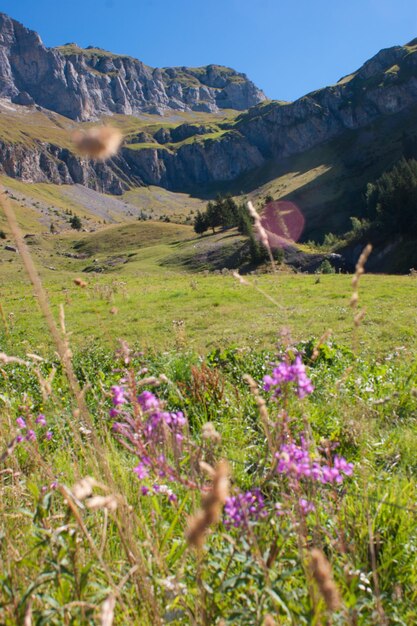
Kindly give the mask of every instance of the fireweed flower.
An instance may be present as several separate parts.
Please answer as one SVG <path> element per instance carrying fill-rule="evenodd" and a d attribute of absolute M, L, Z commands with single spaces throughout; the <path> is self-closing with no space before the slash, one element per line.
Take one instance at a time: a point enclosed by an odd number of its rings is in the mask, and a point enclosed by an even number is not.
<path fill-rule="evenodd" d="M 326 483 L 342 483 L 344 479 L 344 476 L 351 476 L 353 472 L 353 464 L 348 462 L 342 457 L 335 455 L 333 462 L 333 467 L 328 465 L 324 465 L 322 469 L 322 473 L 321 482 Z"/>
<path fill-rule="evenodd" d="M 26 437 L 26 440 L 29 441 L 34 441 L 37 439 L 36 434 L 33 430 L 28 430 Z"/>
<path fill-rule="evenodd" d="M 24 429 L 27 427 L 26 424 L 26 423 L 23 417 L 18 417 L 16 420 L 16 424 L 19 429 Z"/>
<path fill-rule="evenodd" d="M 149 472 L 144 463 L 143 462 L 139 462 L 137 466 L 133 469 L 134 472 L 140 480 L 147 478 L 149 476 Z"/>
<path fill-rule="evenodd" d="M 345 476 L 350 476 L 353 472 L 353 464 L 346 461 L 343 457 L 335 456 L 333 461 L 333 465 L 320 457 L 314 458 L 310 454 L 309 447 L 303 438 L 301 438 L 301 446 L 294 443 L 282 445 L 279 452 L 275 454 L 277 461 L 276 471 L 281 474 L 285 474 L 294 478 L 299 479 L 304 477 L 324 484 L 329 483 L 342 483 Z"/>
<path fill-rule="evenodd" d="M 304 498 L 300 498 L 299 501 L 300 511 L 301 509 L 302 514 L 306 515 L 311 512 L 315 512 L 315 506 L 312 502 L 307 500 Z"/>
<path fill-rule="evenodd" d="M 38 414 L 40 415 L 36 418 L 35 423 L 41 426 L 46 426 L 46 419 L 44 415 L 42 414 Z"/>
<path fill-rule="evenodd" d="M 283 361 L 273 368 L 272 375 L 265 376 L 263 380 L 264 384 L 263 389 L 267 391 L 273 390 L 274 397 L 277 398 L 282 395 L 283 390 L 288 383 L 296 383 L 296 393 L 300 399 L 313 392 L 314 388 L 310 380 L 306 374 L 305 367 L 299 355 L 295 359 L 294 363 L 291 364 L 287 361 Z"/>
<path fill-rule="evenodd" d="M 261 492 L 258 488 L 254 490 L 239 494 L 235 496 L 231 496 L 226 499 L 224 510 L 225 518 L 224 522 L 227 527 L 233 526 L 237 528 L 242 526 L 246 526 L 249 521 L 257 521 L 260 517 L 264 517 L 267 513 L 265 506 L 265 502 Z"/>
<path fill-rule="evenodd" d="M 146 390 L 131 399 L 128 406 L 119 411 L 120 403 L 127 404 L 124 387 L 114 385 L 112 389 L 114 406 L 110 412 L 111 417 L 117 416 L 118 420 L 113 423 L 112 429 L 118 436 L 120 442 L 130 450 L 134 449 L 138 458 L 138 464 L 132 469 L 141 481 L 152 476 L 158 480 L 162 478 L 169 480 L 190 483 L 188 476 L 181 476 L 181 472 L 178 468 L 178 454 L 182 452 L 184 436 L 183 430 L 187 420 L 181 411 L 166 411 L 163 402 L 150 391 Z M 168 443 L 168 450 L 172 447 L 176 460 L 176 470 L 173 466 L 169 455 L 163 454 Z M 170 501 L 174 501 L 175 496 L 168 494 Z"/>
<path fill-rule="evenodd" d="M 153 393 L 148 391 L 143 391 L 138 397 L 138 401 L 141 407 L 144 412 L 156 411 L 160 409 L 160 402 Z"/>
<path fill-rule="evenodd" d="M 127 403 L 127 400 L 125 396 L 126 392 L 123 386 L 115 385 L 111 387 L 112 395 L 112 401 L 114 405 L 115 406 L 117 406 Z"/>

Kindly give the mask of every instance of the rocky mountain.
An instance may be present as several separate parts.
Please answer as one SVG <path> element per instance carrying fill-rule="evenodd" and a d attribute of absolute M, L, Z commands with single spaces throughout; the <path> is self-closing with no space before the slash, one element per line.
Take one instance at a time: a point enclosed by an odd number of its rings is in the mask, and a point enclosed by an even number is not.
<path fill-rule="evenodd" d="M 226 67 L 212 65 L 196 68 L 177 67 L 171 68 L 151 68 L 135 58 L 110 53 L 104 50 L 92 47 L 81 49 L 75 44 L 69 44 L 53 49 L 46 48 L 37 34 L 1 12 L 0 17 L 0 97 L 10 98 L 13 103 L 24 105 L 36 104 L 75 120 L 87 120 L 96 119 L 102 115 L 114 113 L 129 115 L 141 113 L 160 113 L 167 110 L 216 112 L 221 108 L 244 110 L 264 100 L 266 96 L 244 75 Z"/>
<path fill-rule="evenodd" d="M 135 59 L 116 55 L 95 48 L 81 49 L 73 43 L 54 49 L 46 49 L 38 35 L 0 13 L 0 168 L 6 175 L 33 182 L 78 183 L 99 191 L 120 195 L 130 188 L 142 185 L 157 185 L 173 191 L 188 191 L 200 196 L 205 192 L 223 191 L 261 193 L 295 200 L 307 219 L 306 236 L 320 237 L 326 228 L 342 232 L 349 224 L 349 216 L 360 214 L 357 208 L 367 182 L 393 164 L 401 155 L 402 135 L 417 135 L 417 38 L 405 45 L 382 50 L 360 68 L 334 85 L 312 92 L 294 102 L 265 101 L 264 96 L 245 76 L 223 67 L 151 69 Z M 85 160 L 74 154 L 68 132 L 83 120 L 111 114 L 127 136 L 118 157 L 103 163 Z M 236 108 L 236 115 L 221 113 L 223 109 Z M 291 185 L 284 180 L 286 172 L 291 174 Z"/>

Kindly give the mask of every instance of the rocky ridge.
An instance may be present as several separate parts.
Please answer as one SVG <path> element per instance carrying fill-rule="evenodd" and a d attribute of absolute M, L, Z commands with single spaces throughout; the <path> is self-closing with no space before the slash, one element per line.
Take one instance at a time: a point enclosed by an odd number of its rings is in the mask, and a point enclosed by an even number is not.
<path fill-rule="evenodd" d="M 222 108 L 246 109 L 264 100 L 266 96 L 245 75 L 225 67 L 213 65 L 197 68 L 151 68 L 138 60 L 127 56 L 112 54 L 98 48 L 81 49 L 75 43 L 51 49 L 46 48 L 38 34 L 0 12 L 0 97 L 10 98 L 15 104 L 24 105 L 36 104 L 75 120 L 88 120 L 97 119 L 102 115 L 115 113 L 129 115 L 143 113 L 161 113 L 166 110 L 215 112 Z"/>
<path fill-rule="evenodd" d="M 72 119 L 86 119 L 98 114 L 121 112 L 127 114 L 168 109 L 213 111 L 222 106 L 241 108 L 256 104 L 233 120 L 216 123 L 177 123 L 168 128 L 162 122 L 159 128 L 154 124 L 135 134 L 131 134 L 117 157 L 104 163 L 97 163 L 80 158 L 58 141 L 13 142 L 0 138 L 0 168 L 8 175 L 32 182 L 77 183 L 107 193 L 120 194 L 130 187 L 144 184 L 161 186 L 174 191 L 194 191 L 201 186 L 229 183 L 268 164 L 299 154 L 353 131 L 362 131 L 365 138 L 370 124 L 404 114 L 404 119 L 417 103 L 417 39 L 405 45 L 382 50 L 355 72 L 331 86 L 315 91 L 292 103 L 262 102 L 263 96 L 246 77 L 226 68 L 211 66 L 204 68 L 171 68 L 153 70 L 138 61 L 93 48 L 82 50 L 73 43 L 51 51 L 44 47 L 38 35 L 0 13 L 0 95 L 17 108 L 28 113 L 33 109 L 57 111 Z"/>

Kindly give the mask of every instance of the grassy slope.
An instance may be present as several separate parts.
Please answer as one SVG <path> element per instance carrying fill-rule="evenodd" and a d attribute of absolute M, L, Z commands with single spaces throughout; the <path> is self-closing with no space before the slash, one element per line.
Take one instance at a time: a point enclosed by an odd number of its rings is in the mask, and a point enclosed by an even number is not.
<path fill-rule="evenodd" d="M 157 348 L 165 348 L 175 343 L 174 320 L 184 320 L 187 339 L 194 348 L 203 349 L 216 345 L 234 344 L 256 346 L 273 344 L 281 327 L 288 324 L 296 338 L 304 337 L 306 327 L 310 334 L 321 335 L 329 326 L 340 341 L 351 334 L 352 314 L 349 307 L 350 277 L 342 275 L 323 276 L 317 285 L 315 276 L 283 274 L 256 277 L 256 283 L 279 303 L 275 306 L 252 287 L 241 286 L 229 275 L 208 275 L 185 272 L 179 262 L 188 260 L 192 254 L 201 254 L 201 246 L 216 245 L 224 235 L 207 236 L 202 240 L 195 238 L 190 227 L 162 223 L 140 222 L 127 226 L 111 226 L 95 234 L 71 233 L 66 235 L 38 237 L 31 249 L 54 305 L 64 302 L 69 330 L 76 331 L 74 342 L 80 346 L 91 340 L 100 340 L 114 347 L 118 336 Z M 361 337 L 377 351 L 384 352 L 400 344 L 416 345 L 415 279 L 409 277 L 364 276 L 361 303 L 368 311 L 361 329 Z M 15 351 L 25 351 L 29 327 L 33 347 L 41 351 L 48 350 L 48 341 L 18 255 L 1 249 L 0 256 L 2 279 L 0 299 L 10 326 L 10 339 Z M 119 255 L 125 255 L 128 262 L 105 274 L 80 274 L 96 258 L 99 265 Z M 80 275 L 90 284 L 82 291 L 73 284 L 73 279 Z M 68 258 L 61 253 L 90 253 L 91 259 Z M 116 316 L 109 312 L 114 305 L 119 312 Z M 228 243 L 232 245 L 236 242 L 232 235 Z"/>
<path fill-rule="evenodd" d="M 168 216 L 173 221 L 182 221 L 189 216 L 194 214 L 199 210 L 205 210 L 206 205 L 206 201 L 181 192 L 172 192 L 163 188 L 154 186 L 140 187 L 130 190 L 123 195 L 122 198 L 154 218 Z"/>
<path fill-rule="evenodd" d="M 351 216 L 360 215 L 367 183 L 376 178 L 402 155 L 404 131 L 413 134 L 417 131 L 416 115 L 417 106 L 409 111 L 386 117 L 364 129 L 357 131 L 346 131 L 341 137 L 278 163 L 270 163 L 237 181 L 233 186 L 233 193 L 245 192 L 252 198 L 262 203 L 262 199 L 269 194 L 276 199 L 290 199 L 302 210 L 307 222 L 307 226 L 304 237 L 322 239 L 324 233 L 331 232 L 341 233 L 349 229 Z"/>
<path fill-rule="evenodd" d="M 17 106 L 1 100 L 0 105 L 0 139 L 10 143 L 33 144 L 34 141 L 43 141 L 71 149 L 73 145 L 71 141 L 71 132 L 76 128 L 87 128 L 98 124 L 93 122 L 78 123 L 45 109 L 39 110 L 33 107 Z M 128 116 L 122 115 L 104 116 L 100 123 L 110 124 L 119 128 L 128 139 L 139 132 L 145 132 L 152 134 L 162 127 L 173 128 L 182 124 L 216 124 L 233 120 L 238 112 L 231 110 L 223 110 L 214 114 L 194 112 L 169 112 L 165 115 L 143 114 L 139 116 Z"/>
<path fill-rule="evenodd" d="M 38 142 L 49 142 L 72 150 L 71 132 L 77 127 L 90 127 L 92 123 L 78 124 L 54 113 L 0 102 L 0 139 L 8 143 L 16 143 L 33 146 Z M 28 184 L 0 175 L 0 182 L 19 198 L 20 204 L 39 211 L 35 204 L 39 203 L 45 211 L 44 222 L 59 221 L 53 211 L 61 212 L 69 209 L 81 217 L 85 217 L 92 222 L 88 225 L 95 228 L 102 219 L 102 215 L 96 213 L 72 186 L 47 184 Z M 141 211 L 157 219 L 166 216 L 175 221 L 183 222 L 186 217 L 205 207 L 205 202 L 188 194 L 171 192 L 159 187 L 142 187 L 132 189 L 120 199 L 129 205 L 134 218 Z M 172 128 L 185 123 L 200 124 L 212 124 L 217 128 L 216 124 L 236 117 L 236 111 L 226 110 L 218 114 L 210 114 L 190 112 L 175 112 L 163 116 L 144 114 L 140 117 L 116 115 L 103 118 L 102 122 L 119 127 L 128 141 L 139 132 L 154 133 L 161 127 Z M 108 212 L 107 221 L 129 221 L 128 211 L 117 212 L 113 210 Z M 166 146 L 150 143 L 149 147 L 170 149 L 179 146 L 182 142 Z M 129 144 L 130 149 L 140 149 L 149 145 L 147 144 Z M 48 209 L 53 210 L 48 220 Z"/>
<path fill-rule="evenodd" d="M 411 133 L 416 130 L 416 109 L 386 117 L 364 129 L 357 131 L 347 131 L 337 139 L 277 163 L 270 162 L 233 183 L 201 191 L 215 194 L 219 191 L 248 195 L 262 205 L 263 198 L 270 194 L 276 199 L 284 198 L 293 200 L 304 214 L 307 224 L 303 238 L 321 240 L 326 231 L 340 233 L 349 229 L 351 216 L 360 214 L 366 185 L 394 162 L 401 154 L 404 129 Z M 226 121 L 232 125 L 237 113 L 223 110 L 221 114 L 187 113 L 175 112 L 163 117 L 145 114 L 139 117 L 116 115 L 102 120 L 120 127 L 126 138 L 128 148 L 134 150 L 146 148 L 175 150 L 185 143 L 214 139 L 219 140 L 227 130 L 219 129 L 218 125 Z M 75 124 L 55 114 L 30 110 L 24 107 L 14 107 L 16 111 L 4 110 L 0 122 L 0 137 L 7 141 L 31 142 L 48 140 L 70 148 L 70 130 Z M 156 188 L 134 190 L 125 195 L 124 199 L 156 217 L 171 214 L 170 203 L 175 203 L 174 219 L 181 219 L 191 211 L 201 208 L 201 203 L 184 194 L 177 195 Z M 196 124 L 200 123 L 213 128 L 209 133 L 188 138 L 180 142 L 161 145 L 157 143 L 135 143 L 135 137 L 140 131 L 152 135 L 160 127 L 172 128 L 186 122 Z M 73 211 L 78 212 L 77 200 L 73 200 Z"/>
<path fill-rule="evenodd" d="M 111 196 L 77 186 L 41 183 L 31 184 L 0 175 L 0 183 L 9 191 L 9 197 L 16 198 L 16 205 L 20 215 L 29 210 L 32 216 L 28 223 L 21 221 L 25 229 L 45 230 L 53 220 L 59 231 L 68 228 L 65 211 L 69 210 L 81 217 L 85 226 L 89 228 L 98 228 L 104 219 L 108 222 L 128 222 L 136 219 L 142 212 L 147 216 L 157 219 L 167 217 L 172 221 L 181 223 L 194 215 L 199 210 L 205 210 L 206 201 L 183 193 L 173 192 L 154 186 L 133 188 L 121 196 Z M 0 224 L 5 222 L 0 213 Z"/>

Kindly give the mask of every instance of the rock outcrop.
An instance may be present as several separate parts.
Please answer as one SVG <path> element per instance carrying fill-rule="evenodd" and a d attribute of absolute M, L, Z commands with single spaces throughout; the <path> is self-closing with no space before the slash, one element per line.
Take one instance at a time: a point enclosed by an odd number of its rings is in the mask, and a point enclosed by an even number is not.
<path fill-rule="evenodd" d="M 0 145 L 0 168 L 6 174 L 32 182 L 78 183 L 100 191 L 119 195 L 132 186 L 143 184 L 159 185 L 175 191 L 188 191 L 202 185 L 229 182 L 272 161 L 277 161 L 338 138 L 350 131 L 368 132 L 371 125 L 391 117 L 404 115 L 417 105 L 417 40 L 379 52 L 356 72 L 342 79 L 335 85 L 315 91 L 292 103 L 263 102 L 264 96 L 245 76 L 225 67 L 211 65 L 206 67 L 153 69 L 132 58 L 115 55 L 96 48 L 80 49 L 75 43 L 48 50 L 37 34 L 8 17 L 0 13 L 0 95 L 29 115 L 34 106 L 56 112 L 73 120 L 93 119 L 109 113 L 134 114 L 171 110 L 188 111 L 218 111 L 220 107 L 246 109 L 233 122 L 195 124 L 185 123 L 170 127 L 162 123 L 159 129 L 153 124 L 129 136 L 118 156 L 105 163 L 91 162 L 74 155 L 68 148 L 38 140 L 26 144 L 4 140 Z"/>
<path fill-rule="evenodd" d="M 104 163 L 91 161 L 79 157 L 67 149 L 41 142 L 37 146 L 20 144 L 10 144 L 0 141 L 0 164 L 2 173 L 13 178 L 17 178 L 27 182 L 48 182 L 58 184 L 81 184 L 94 190 L 115 195 L 120 195 L 133 186 L 139 186 L 144 183 L 136 174 L 131 171 L 128 163 L 123 158 L 119 156 Z"/>
<path fill-rule="evenodd" d="M 264 100 L 265 96 L 245 75 L 225 67 L 212 65 L 205 67 L 189 69 L 185 67 L 160 69 L 152 68 L 133 58 L 115 54 L 96 48 L 81 49 L 74 43 L 49 50 L 44 46 L 38 34 L 0 12 L 0 97 L 10 98 L 14 103 L 27 105 L 34 103 L 75 120 L 89 120 L 96 119 L 105 114 L 117 114 L 161 113 L 166 110 L 216 112 L 221 108 L 232 108 L 244 110 Z"/>
<path fill-rule="evenodd" d="M 252 144 L 257 146 L 266 158 L 278 159 L 307 150 L 316 145 L 330 140 L 346 131 L 365 127 L 376 120 L 407 109 L 417 104 L 417 39 L 404 46 L 398 46 L 381 51 L 363 65 L 357 72 L 340 80 L 337 84 L 311 93 L 292 103 L 283 103 L 273 102 L 252 108 L 249 112 L 241 115 L 236 127 Z"/>

